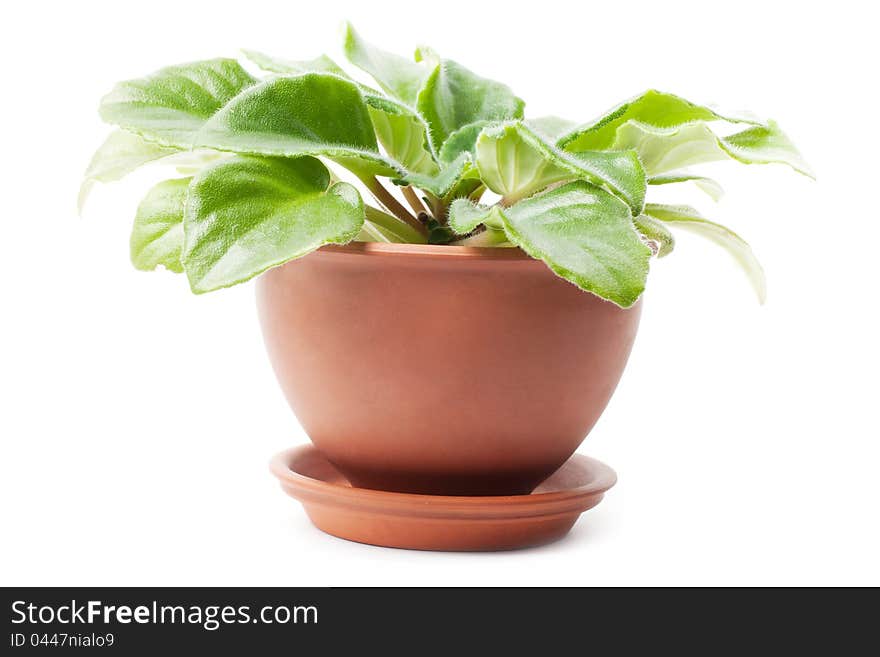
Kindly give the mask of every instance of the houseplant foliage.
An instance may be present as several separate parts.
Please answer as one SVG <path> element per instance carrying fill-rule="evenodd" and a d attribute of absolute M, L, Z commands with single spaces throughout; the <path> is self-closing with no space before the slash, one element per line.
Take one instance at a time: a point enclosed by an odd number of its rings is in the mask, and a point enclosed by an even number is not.
<path fill-rule="evenodd" d="M 234 285 L 325 245 L 354 240 L 520 248 L 578 287 L 625 308 L 633 305 L 644 289 L 650 257 L 670 254 L 677 229 L 702 234 L 733 254 L 763 300 L 764 276 L 747 243 L 732 231 L 701 216 L 693 207 L 650 203 L 651 190 L 662 185 L 694 184 L 716 199 L 721 194 L 717 182 L 691 172 L 690 166 L 724 158 L 746 163 L 782 163 L 810 176 L 809 168 L 775 122 L 721 113 L 667 93 L 649 90 L 585 124 L 552 117 L 526 118 L 525 104 L 507 85 L 484 78 L 422 46 L 411 60 L 378 49 L 346 25 L 343 48 L 349 62 L 373 78 L 374 84 L 362 85 L 326 55 L 307 61 L 289 61 L 246 50 L 250 68 L 264 72 L 259 78 L 233 59 L 215 59 L 164 68 L 146 77 L 120 82 L 100 103 L 100 117 L 116 127 L 96 153 L 87 171 L 81 200 L 93 183 L 114 181 L 154 160 L 176 166 L 179 175 L 152 188 L 138 207 L 131 239 L 131 259 L 138 269 L 164 268 L 185 273 L 196 294 Z"/>

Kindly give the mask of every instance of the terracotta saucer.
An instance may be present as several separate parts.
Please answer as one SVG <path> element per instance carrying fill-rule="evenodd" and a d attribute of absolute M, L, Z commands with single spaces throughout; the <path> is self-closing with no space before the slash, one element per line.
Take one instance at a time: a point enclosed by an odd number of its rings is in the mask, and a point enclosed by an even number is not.
<path fill-rule="evenodd" d="M 280 453 L 271 460 L 270 468 L 288 494 L 301 502 L 314 525 L 326 533 L 353 541 L 381 546 L 425 550 L 469 551 L 515 549 L 547 543 L 559 539 L 569 531 L 582 512 L 598 504 L 606 491 L 616 483 L 616 475 L 610 467 L 592 458 L 576 454 L 531 494 L 514 496 L 448 496 L 409 494 L 354 488 L 313 445 L 304 445 Z"/>

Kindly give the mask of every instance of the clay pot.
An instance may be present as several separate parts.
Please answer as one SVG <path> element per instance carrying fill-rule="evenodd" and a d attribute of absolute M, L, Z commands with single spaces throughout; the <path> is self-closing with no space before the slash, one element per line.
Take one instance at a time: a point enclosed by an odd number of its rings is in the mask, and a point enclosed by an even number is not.
<path fill-rule="evenodd" d="M 282 390 L 309 438 L 354 486 L 391 491 L 447 495 L 526 495 L 570 458 L 601 415 L 620 378 L 636 335 L 641 303 L 625 310 L 575 287 L 517 249 L 362 243 L 329 247 L 266 272 L 257 282 L 258 308 L 266 345 Z"/>

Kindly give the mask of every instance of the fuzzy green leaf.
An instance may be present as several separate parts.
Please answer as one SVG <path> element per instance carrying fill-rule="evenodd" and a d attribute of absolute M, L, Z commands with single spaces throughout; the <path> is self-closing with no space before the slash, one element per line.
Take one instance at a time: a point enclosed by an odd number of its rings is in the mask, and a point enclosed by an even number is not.
<path fill-rule="evenodd" d="M 179 152 L 178 149 L 146 141 L 139 135 L 122 130 L 114 130 L 94 154 L 86 171 L 79 193 L 79 207 L 82 211 L 90 189 L 96 181 L 105 183 L 120 180 L 143 165 Z"/>
<path fill-rule="evenodd" d="M 476 160 L 480 175 L 487 187 L 511 202 L 524 198 L 554 182 L 582 178 L 603 186 L 627 202 L 637 215 L 643 207 L 646 187 L 645 175 L 638 157 L 634 151 L 567 153 L 554 147 L 518 121 L 485 128 L 477 140 Z"/>
<path fill-rule="evenodd" d="M 310 73 L 297 76 L 270 79 L 240 94 L 209 120 L 196 137 L 197 145 L 246 154 L 291 157 L 306 155 L 325 155 L 353 168 L 357 167 L 372 175 L 396 175 L 400 167 L 379 153 L 373 126 L 364 98 L 355 83 L 330 74 Z"/>
<path fill-rule="evenodd" d="M 524 200 L 502 211 L 501 216 L 508 239 L 532 256 L 542 260 L 557 274 L 584 289 L 625 308 L 634 304 L 644 289 L 652 250 L 643 242 L 634 227 L 629 207 L 617 197 L 589 183 L 576 181 Z"/>
<path fill-rule="evenodd" d="M 417 108 L 429 125 L 431 142 L 435 150 L 439 150 L 449 136 L 454 132 L 467 125 L 483 121 L 496 121 L 523 118 L 524 101 L 514 95 L 510 88 L 503 84 L 478 76 L 455 62 L 443 59 L 433 70 L 418 95 Z"/>
<path fill-rule="evenodd" d="M 637 230 L 647 239 L 657 244 L 657 256 L 662 258 L 672 252 L 674 248 L 675 242 L 673 234 L 664 223 L 646 214 L 642 214 L 633 218 L 633 222 Z"/>
<path fill-rule="evenodd" d="M 575 129 L 560 139 L 559 146 L 567 151 L 636 149 L 648 175 L 653 176 L 696 164 L 729 158 L 745 163 L 784 163 L 812 178 L 812 172 L 797 150 L 775 122 L 769 121 L 765 124 L 751 118 L 719 113 L 707 107 L 697 105 L 673 95 L 650 90 L 639 97 L 620 106 L 592 124 Z M 749 128 L 728 137 L 718 136 L 706 123 L 718 121 L 751 124 Z"/>
<path fill-rule="evenodd" d="M 457 235 L 465 235 L 476 229 L 479 225 L 484 224 L 495 229 L 502 228 L 503 222 L 500 216 L 500 209 L 496 206 L 487 206 L 475 204 L 466 199 L 460 198 L 449 205 L 448 224 Z"/>
<path fill-rule="evenodd" d="M 478 200 L 486 188 L 483 184 L 476 169 L 472 164 L 468 163 L 462 175 L 458 181 L 444 197 L 447 203 L 459 198 L 470 198 L 475 192 L 478 195 L 473 200 Z"/>
<path fill-rule="evenodd" d="M 223 159 L 228 157 L 228 154 L 208 149 L 191 150 L 181 151 L 167 157 L 160 161 L 160 163 L 174 166 L 177 172 L 182 175 L 193 176 L 207 166 L 215 163 Z"/>
<path fill-rule="evenodd" d="M 765 125 L 752 127 L 724 138 L 718 139 L 719 146 L 732 158 L 746 164 L 761 163 L 783 163 L 811 178 L 815 177 L 810 167 L 788 137 L 774 121 L 770 121 Z"/>
<path fill-rule="evenodd" d="M 395 181 L 401 184 L 409 184 L 426 191 L 438 197 L 445 197 L 454 189 L 471 166 L 469 154 L 463 153 L 454 161 L 443 165 L 439 171 L 431 175 L 414 172 L 409 172 Z"/>
<path fill-rule="evenodd" d="M 311 60 L 290 60 L 275 58 L 260 52 L 249 50 L 241 51 L 253 62 L 263 70 L 286 76 L 295 76 L 310 73 L 325 73 L 335 75 L 354 82 L 362 91 L 366 99 L 376 99 L 390 102 L 387 98 L 373 88 L 353 80 L 350 75 L 328 56 L 322 55 Z"/>
<path fill-rule="evenodd" d="M 94 182 L 106 183 L 120 180 L 140 167 L 154 162 L 172 166 L 182 175 L 191 176 L 209 164 L 221 158 L 224 154 L 204 149 L 194 150 L 183 150 L 147 141 L 139 135 L 122 130 L 117 130 L 111 133 L 93 157 L 85 175 L 79 194 L 78 206 L 81 213 Z"/>
<path fill-rule="evenodd" d="M 766 126 L 754 126 L 728 137 L 718 137 L 706 123 L 694 123 L 672 128 L 655 128 L 630 121 L 619 128 L 614 148 L 631 148 L 637 150 L 646 170 L 651 177 L 692 165 L 731 158 L 747 164 L 758 163 L 783 163 L 804 174 L 813 177 L 809 167 L 784 133 L 772 121 Z"/>
<path fill-rule="evenodd" d="M 377 48 L 364 40 L 354 29 L 350 23 L 344 25 L 344 40 L 343 47 L 345 55 L 351 63 L 372 76 L 384 91 L 410 106 L 414 106 L 419 92 L 431 71 L 429 67 Z"/>
<path fill-rule="evenodd" d="M 184 266 L 193 292 L 201 293 L 243 282 L 270 268 L 306 254 L 327 243 L 346 243 L 358 235 L 364 223 L 364 205 L 356 189 L 347 183 L 337 183 L 331 186 L 329 173 L 321 162 L 311 157 L 287 158 L 267 158 L 239 156 L 204 170 L 192 182 L 186 206 L 184 222 L 185 235 Z"/>
<path fill-rule="evenodd" d="M 532 119 L 528 119 L 523 122 L 528 128 L 544 137 L 552 143 L 556 143 L 560 137 L 569 133 L 578 125 L 574 122 L 554 116 L 545 116 Z"/>
<path fill-rule="evenodd" d="M 444 142 L 439 153 L 439 158 L 441 162 L 450 162 L 454 161 L 463 153 L 467 153 L 472 157 L 475 155 L 477 138 L 486 126 L 491 125 L 490 121 L 479 121 L 467 125 L 460 128 L 451 133 Z"/>
<path fill-rule="evenodd" d="M 183 216 L 188 187 L 192 178 L 182 178 L 163 181 L 152 188 L 140 203 L 136 214 L 130 239 L 130 257 L 135 268 L 145 271 L 152 271 L 160 265 L 173 272 L 182 273 L 181 253 L 184 239 Z"/>
<path fill-rule="evenodd" d="M 574 129 L 560 139 L 559 146 L 569 151 L 596 150 L 606 150 L 616 148 L 617 132 L 620 127 L 629 122 L 635 122 L 655 128 L 675 128 L 690 123 L 721 120 L 728 120 L 734 122 L 755 122 L 739 117 L 726 117 L 707 107 L 701 106 L 674 95 L 654 90 L 649 90 L 643 94 L 623 103 L 593 122 Z"/>
<path fill-rule="evenodd" d="M 764 271 L 747 242 L 728 228 L 705 219 L 693 207 L 655 204 L 647 204 L 644 213 L 669 224 L 674 228 L 685 230 L 706 238 L 725 249 L 743 269 L 757 295 L 759 302 L 763 304 L 766 299 L 766 282 Z"/>
<path fill-rule="evenodd" d="M 101 102 L 100 113 L 103 120 L 144 136 L 164 145 L 186 148 L 191 147 L 196 134 L 207 120 L 239 93 L 257 81 L 233 59 L 215 59 L 164 68 L 149 76 L 119 83 Z"/>
<path fill-rule="evenodd" d="M 684 167 L 725 158 L 725 152 L 719 148 L 717 136 L 705 123 L 692 123 L 670 128 L 656 128 L 634 122 L 627 122 L 618 129 L 617 139 L 613 144 L 635 149 L 638 153 L 648 175 L 653 176 Z"/>
<path fill-rule="evenodd" d="M 725 192 L 719 183 L 713 179 L 707 177 L 680 172 L 674 172 L 650 177 L 647 181 L 649 185 L 657 186 L 661 185 L 693 182 L 696 187 L 705 193 L 717 203 Z"/>
<path fill-rule="evenodd" d="M 462 153 L 467 152 L 473 155 L 476 151 L 477 143 L 477 138 L 486 126 L 491 125 L 492 121 L 478 121 L 460 128 L 447 137 L 439 154 L 441 162 L 450 162 Z M 530 130 L 538 134 L 546 141 L 554 144 L 560 135 L 571 130 L 575 124 L 570 121 L 553 116 L 545 116 L 534 119 L 527 119 L 522 123 Z"/>
<path fill-rule="evenodd" d="M 263 70 L 284 75 L 296 75 L 313 72 L 321 72 L 333 74 L 348 78 L 347 73 L 328 56 L 323 55 L 311 60 L 296 61 L 276 58 L 254 50 L 242 50 L 246 57 Z"/>
<path fill-rule="evenodd" d="M 439 168 L 429 148 L 427 134 L 427 126 L 419 116 L 401 104 L 383 98 L 369 96 L 365 98 L 377 137 L 387 153 L 410 171 L 424 175 L 433 176 L 439 172 Z"/>

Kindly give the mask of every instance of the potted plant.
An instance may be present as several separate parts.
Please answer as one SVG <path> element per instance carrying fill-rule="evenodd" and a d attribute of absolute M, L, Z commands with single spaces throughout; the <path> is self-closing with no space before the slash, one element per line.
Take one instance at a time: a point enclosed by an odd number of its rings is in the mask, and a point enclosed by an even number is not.
<path fill-rule="evenodd" d="M 718 183 L 689 171 L 691 165 L 728 158 L 747 163 L 783 163 L 810 176 L 801 156 L 775 122 L 723 113 L 667 93 L 648 91 L 583 124 L 552 117 L 525 118 L 525 103 L 505 85 L 480 76 L 422 46 L 411 60 L 376 49 L 347 25 L 343 47 L 348 60 L 376 80 L 369 85 L 356 81 L 326 55 L 310 61 L 286 61 L 247 51 L 249 61 L 269 74 L 260 79 L 235 60 L 217 59 L 164 68 L 151 75 L 119 83 L 101 102 L 100 117 L 117 128 L 95 155 L 87 172 L 82 196 L 95 181 L 115 181 L 141 165 L 158 160 L 178 167 L 182 173 L 151 188 L 138 208 L 131 237 L 131 257 L 135 267 L 185 273 L 193 292 L 201 294 L 257 278 L 258 307 L 268 350 L 285 395 L 314 444 L 357 487 L 452 496 L 526 494 L 569 459 L 604 410 L 624 367 L 635 336 L 650 259 L 671 253 L 676 229 L 702 234 L 734 255 L 763 301 L 765 278 L 750 248 L 738 235 L 686 206 L 651 203 L 653 188 L 690 182 L 717 198 Z"/>

